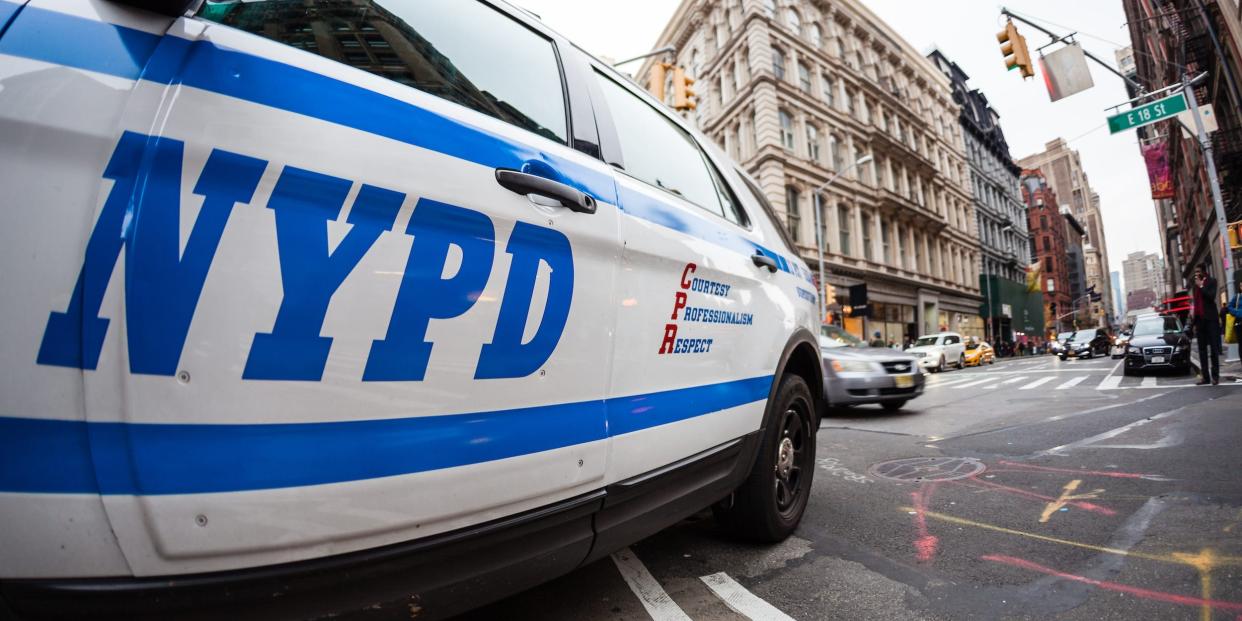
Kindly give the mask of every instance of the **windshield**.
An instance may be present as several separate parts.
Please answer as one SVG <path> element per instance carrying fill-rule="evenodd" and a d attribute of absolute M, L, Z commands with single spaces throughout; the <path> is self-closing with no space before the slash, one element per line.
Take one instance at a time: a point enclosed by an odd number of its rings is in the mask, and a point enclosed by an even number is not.
<path fill-rule="evenodd" d="M 1176 318 L 1172 317 L 1162 317 L 1141 320 L 1137 323 L 1134 329 L 1134 336 L 1146 336 L 1172 334 L 1176 334 L 1180 332 L 1180 327 Z"/>
<path fill-rule="evenodd" d="M 844 347 L 863 347 L 864 345 L 862 341 L 853 335 L 836 326 L 830 325 L 821 325 L 820 345 L 822 349 L 828 349 Z"/>
<path fill-rule="evenodd" d="M 1057 340 L 1063 342 L 1072 337 L 1075 334 L 1072 332 L 1064 332 L 1057 335 Z"/>
<path fill-rule="evenodd" d="M 939 336 L 924 336 L 919 338 L 915 341 L 913 346 L 915 347 L 936 345 L 939 338 Z"/>
<path fill-rule="evenodd" d="M 977 343 L 971 342 L 966 345 L 965 348 L 968 351 L 972 351 L 977 349 L 981 346 Z"/>
<path fill-rule="evenodd" d="M 1096 330 L 1089 330 L 1085 331 L 1081 331 L 1075 332 L 1072 338 L 1072 341 L 1077 342 L 1088 342 L 1095 338 L 1096 334 Z"/>

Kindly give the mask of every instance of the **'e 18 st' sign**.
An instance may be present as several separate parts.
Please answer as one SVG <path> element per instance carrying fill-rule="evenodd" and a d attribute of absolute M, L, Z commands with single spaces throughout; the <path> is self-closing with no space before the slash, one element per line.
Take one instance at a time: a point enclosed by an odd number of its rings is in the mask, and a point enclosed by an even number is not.
<path fill-rule="evenodd" d="M 1187 110 L 1187 103 L 1184 93 L 1177 94 L 1142 105 L 1117 115 L 1108 117 L 1109 130 L 1112 134 L 1146 125 L 1170 118 L 1183 111 Z"/>

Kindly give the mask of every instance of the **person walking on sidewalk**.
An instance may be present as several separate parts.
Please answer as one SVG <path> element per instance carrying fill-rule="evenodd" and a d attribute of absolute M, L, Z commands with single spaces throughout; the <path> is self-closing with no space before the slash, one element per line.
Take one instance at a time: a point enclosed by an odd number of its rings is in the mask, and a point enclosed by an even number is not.
<path fill-rule="evenodd" d="M 1191 298 L 1191 317 L 1194 335 L 1198 342 L 1201 378 L 1198 385 L 1218 384 L 1220 376 L 1219 359 L 1221 351 L 1221 320 L 1217 306 L 1217 282 L 1208 274 L 1208 266 L 1206 262 L 1196 266 L 1194 273 L 1194 285 Z"/>

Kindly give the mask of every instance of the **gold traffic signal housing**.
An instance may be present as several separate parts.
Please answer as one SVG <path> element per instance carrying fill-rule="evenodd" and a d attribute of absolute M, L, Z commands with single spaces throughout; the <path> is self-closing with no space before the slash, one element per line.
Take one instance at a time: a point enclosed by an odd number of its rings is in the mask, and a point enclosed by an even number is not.
<path fill-rule="evenodd" d="M 1034 71 L 1028 47 L 1023 36 L 1019 34 L 1016 27 L 1012 21 L 1008 21 L 1004 30 L 997 34 L 997 39 L 1008 70 L 1019 69 L 1023 78 L 1029 78 L 1034 76 Z"/>
<path fill-rule="evenodd" d="M 665 86 L 669 69 L 673 68 L 673 64 L 666 62 L 658 62 L 653 65 L 651 69 L 648 85 L 648 91 L 660 101 L 665 101 Z"/>
<path fill-rule="evenodd" d="M 1232 250 L 1242 249 L 1242 221 L 1238 221 L 1227 224 L 1227 231 L 1229 246 Z"/>
<path fill-rule="evenodd" d="M 673 75 L 673 85 L 674 89 L 673 108 L 677 110 L 692 110 L 696 108 L 696 102 L 691 99 L 698 96 L 690 87 L 696 80 L 686 75 L 684 67 L 675 67 Z"/>

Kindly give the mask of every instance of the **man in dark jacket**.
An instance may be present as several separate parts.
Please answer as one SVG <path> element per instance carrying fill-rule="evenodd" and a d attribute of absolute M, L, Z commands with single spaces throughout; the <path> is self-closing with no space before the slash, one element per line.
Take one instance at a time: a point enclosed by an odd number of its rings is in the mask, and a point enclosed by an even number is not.
<path fill-rule="evenodd" d="M 1204 263 L 1194 269 L 1194 285 L 1191 298 L 1191 319 L 1194 333 L 1198 343 L 1202 379 L 1198 383 L 1199 385 L 1218 384 L 1220 375 L 1219 358 L 1221 351 L 1221 322 L 1217 305 L 1217 282 L 1208 274 L 1208 265 Z"/>

